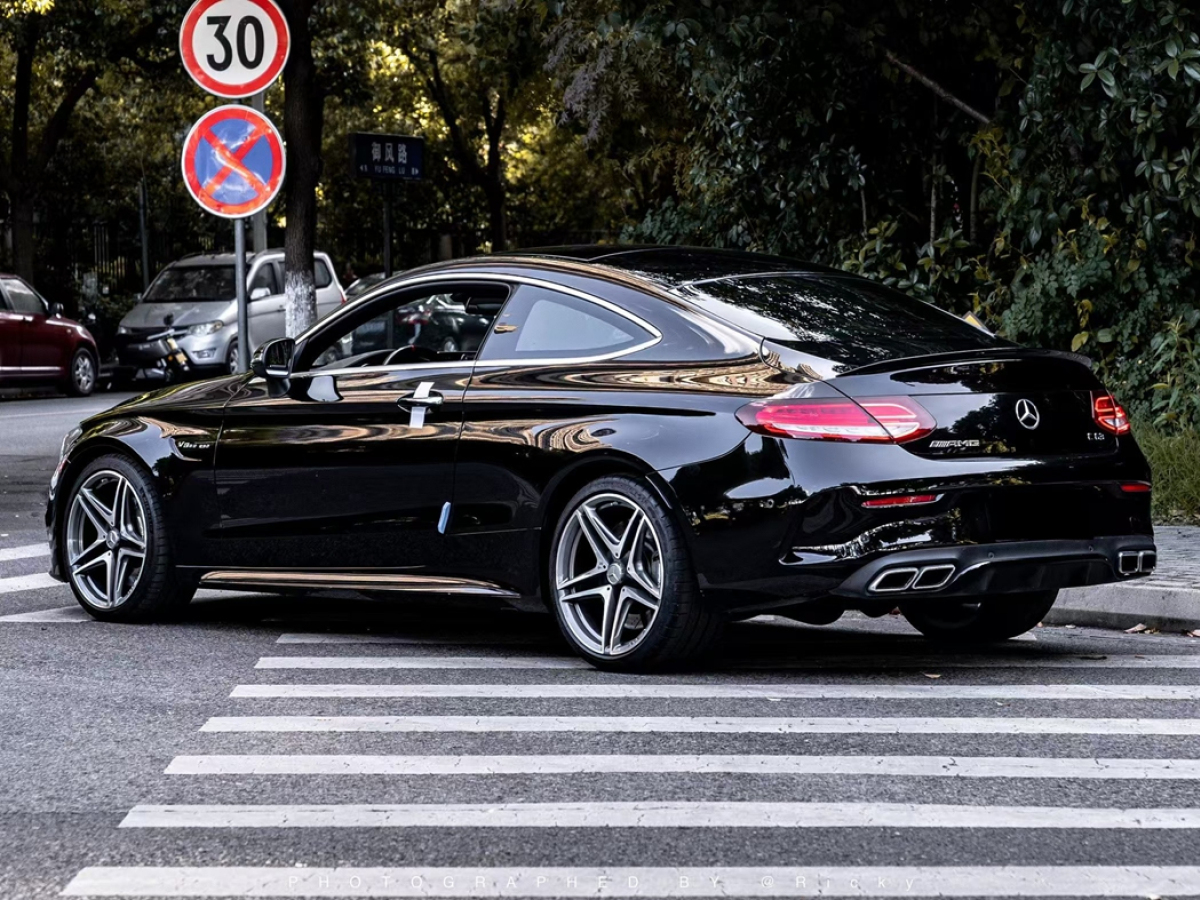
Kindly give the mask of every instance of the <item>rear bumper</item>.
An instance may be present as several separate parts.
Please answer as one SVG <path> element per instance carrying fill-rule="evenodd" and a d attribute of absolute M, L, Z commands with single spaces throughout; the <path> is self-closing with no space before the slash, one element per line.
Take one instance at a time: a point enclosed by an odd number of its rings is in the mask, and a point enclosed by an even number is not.
<path fill-rule="evenodd" d="M 925 597 L 958 597 L 1018 593 L 1102 584 L 1150 575 L 1156 563 L 1156 547 L 1144 534 L 1077 540 L 1049 540 L 961 546 L 889 553 L 862 565 L 830 593 L 834 596 L 857 600 L 910 600 Z"/>

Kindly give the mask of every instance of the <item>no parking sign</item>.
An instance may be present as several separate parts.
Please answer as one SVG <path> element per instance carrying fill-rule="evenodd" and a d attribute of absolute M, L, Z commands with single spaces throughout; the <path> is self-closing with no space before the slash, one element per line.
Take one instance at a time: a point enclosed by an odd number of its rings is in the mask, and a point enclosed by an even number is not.
<path fill-rule="evenodd" d="M 182 163 L 184 179 L 190 193 L 203 208 L 215 215 L 237 219 L 253 215 L 271 203 L 282 185 L 286 167 L 283 143 L 277 130 L 270 120 L 250 107 L 233 104 L 216 108 L 197 121 L 185 141 Z"/>

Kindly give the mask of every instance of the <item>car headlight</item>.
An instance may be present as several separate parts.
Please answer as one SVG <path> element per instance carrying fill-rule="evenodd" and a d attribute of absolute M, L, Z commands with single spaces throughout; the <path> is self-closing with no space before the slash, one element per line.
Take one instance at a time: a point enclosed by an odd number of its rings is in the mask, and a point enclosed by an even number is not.
<path fill-rule="evenodd" d="M 188 336 L 198 336 L 215 334 L 226 326 L 223 320 L 218 320 L 190 326 L 187 330 Z"/>

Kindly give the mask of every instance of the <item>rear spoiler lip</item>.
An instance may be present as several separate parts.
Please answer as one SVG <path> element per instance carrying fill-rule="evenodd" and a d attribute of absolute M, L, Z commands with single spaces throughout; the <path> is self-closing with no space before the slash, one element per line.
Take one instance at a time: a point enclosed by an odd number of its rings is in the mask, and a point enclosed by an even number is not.
<path fill-rule="evenodd" d="M 1090 370 L 1094 369 L 1094 361 L 1082 354 L 1060 350 L 1023 348 L 1015 345 L 1009 348 L 999 348 L 974 351 L 956 351 L 885 360 L 837 373 L 835 378 L 883 373 L 905 369 L 931 368 L 958 363 L 983 363 L 1019 359 L 1044 358 L 1056 358 L 1084 365 Z"/>

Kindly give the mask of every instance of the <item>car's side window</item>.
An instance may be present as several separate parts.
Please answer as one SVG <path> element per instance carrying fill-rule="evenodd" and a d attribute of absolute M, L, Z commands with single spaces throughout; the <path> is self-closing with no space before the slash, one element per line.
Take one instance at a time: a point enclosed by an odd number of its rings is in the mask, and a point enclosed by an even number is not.
<path fill-rule="evenodd" d="M 654 336 L 631 320 L 607 308 L 572 295 L 532 285 L 520 285 L 494 324 L 479 355 L 481 361 L 591 357 L 619 353 L 653 340 Z"/>
<path fill-rule="evenodd" d="M 332 284 L 333 279 L 330 269 L 323 260 L 317 259 L 314 263 L 314 268 L 315 288 L 320 289 L 325 288 Z"/>
<path fill-rule="evenodd" d="M 299 363 L 311 369 L 341 369 L 473 359 L 496 315 L 503 306 L 509 290 L 506 285 L 488 283 L 484 284 L 442 284 L 420 288 L 401 289 L 339 317 L 312 339 Z"/>
<path fill-rule="evenodd" d="M 48 310 L 44 302 L 38 295 L 20 280 L 13 278 L 7 278 L 2 280 L 3 291 L 8 295 L 13 311 L 33 314 L 48 315 Z"/>
<path fill-rule="evenodd" d="M 270 291 L 270 295 L 277 295 L 280 293 L 276 279 L 274 265 L 267 263 L 262 265 L 255 274 L 249 287 L 251 293 L 260 288 L 266 288 Z"/>

